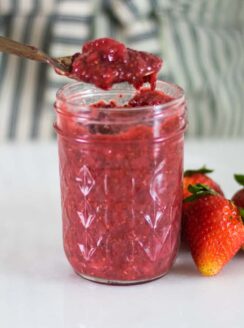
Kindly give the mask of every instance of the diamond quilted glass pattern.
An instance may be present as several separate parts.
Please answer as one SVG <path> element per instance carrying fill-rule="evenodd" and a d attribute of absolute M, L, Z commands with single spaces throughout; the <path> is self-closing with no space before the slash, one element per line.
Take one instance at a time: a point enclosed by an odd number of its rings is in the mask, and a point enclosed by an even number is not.
<path fill-rule="evenodd" d="M 181 157 L 176 161 L 178 166 L 177 175 L 172 169 L 172 164 L 161 158 L 166 155 L 158 145 L 156 163 L 151 162 L 151 145 L 144 149 L 150 156 L 140 162 L 140 156 L 144 157 L 144 153 L 138 148 L 134 165 L 134 155 L 125 161 L 124 154 L 131 154 L 132 149 L 130 144 L 120 147 L 110 145 L 109 149 L 118 160 L 113 167 L 111 162 L 106 167 L 101 160 L 106 161 L 101 153 L 102 145 L 83 145 L 83 152 L 70 145 L 65 139 L 59 144 L 62 149 L 61 155 L 68 150 L 68 154 L 63 157 L 60 163 L 60 170 L 63 212 L 63 218 L 65 249 L 67 255 L 76 272 L 91 276 L 114 280 L 122 280 L 129 281 L 152 278 L 164 274 L 171 264 L 176 253 L 178 242 L 181 194 L 179 187 L 182 169 L 180 163 Z M 173 147 L 181 153 L 181 147 L 176 143 Z M 120 169 L 125 165 L 131 165 L 129 170 Z M 91 155 L 85 159 L 83 153 Z"/>
<path fill-rule="evenodd" d="M 89 170 L 86 165 L 83 165 L 79 172 L 79 174 L 76 178 L 76 180 L 79 184 L 80 188 L 81 191 L 84 196 L 87 196 L 93 187 L 95 183 L 95 182 Z"/>

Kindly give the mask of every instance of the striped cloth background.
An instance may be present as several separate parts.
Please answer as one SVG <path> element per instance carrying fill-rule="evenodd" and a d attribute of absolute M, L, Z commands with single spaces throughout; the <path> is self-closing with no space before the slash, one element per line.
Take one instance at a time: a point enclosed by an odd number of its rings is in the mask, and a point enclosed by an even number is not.
<path fill-rule="evenodd" d="M 0 34 L 16 40 L 34 45 L 55 56 L 67 55 L 79 51 L 82 43 L 92 38 L 108 36 L 116 38 L 133 48 L 146 50 L 162 56 L 166 60 L 160 78 L 174 82 L 182 86 L 186 91 L 189 104 L 189 125 L 188 136 L 197 137 L 210 136 L 244 136 L 244 0 L 75 0 L 0 0 Z M 46 65 L 29 61 L 12 56 L 0 54 L 0 142 L 7 140 L 50 139 L 54 137 L 52 125 L 54 120 L 53 103 L 57 89 L 69 80 L 57 75 Z"/>

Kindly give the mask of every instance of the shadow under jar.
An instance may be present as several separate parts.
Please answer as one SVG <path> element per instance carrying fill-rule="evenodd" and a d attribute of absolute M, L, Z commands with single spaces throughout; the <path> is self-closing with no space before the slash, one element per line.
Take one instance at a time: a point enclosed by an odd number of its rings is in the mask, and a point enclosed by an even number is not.
<path fill-rule="evenodd" d="M 75 272 L 85 278 L 99 282 L 113 284 L 131 284 L 149 281 L 165 275 L 172 265 L 177 253 L 179 241 L 181 217 L 184 130 L 186 126 L 186 108 L 183 90 L 177 86 L 165 82 L 157 81 L 157 88 L 175 99 L 163 105 L 132 108 L 121 108 L 135 93 L 134 89 L 126 84 L 115 85 L 112 90 L 105 91 L 77 82 L 68 84 L 58 91 L 55 105 L 57 120 L 54 126 L 58 135 L 62 205 L 64 249 L 68 259 Z M 105 101 L 116 100 L 117 108 L 93 108 L 89 105 L 101 100 Z"/>

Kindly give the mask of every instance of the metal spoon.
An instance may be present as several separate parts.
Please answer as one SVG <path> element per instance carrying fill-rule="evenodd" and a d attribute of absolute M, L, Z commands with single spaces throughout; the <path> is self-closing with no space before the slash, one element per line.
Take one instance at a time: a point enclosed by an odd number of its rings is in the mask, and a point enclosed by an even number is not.
<path fill-rule="evenodd" d="M 49 64 L 50 65 L 55 69 L 57 73 L 63 75 L 67 75 L 72 78 L 69 73 L 71 71 L 72 57 L 72 56 L 61 57 L 57 58 L 51 57 L 46 54 L 35 47 L 17 42 L 8 38 L 7 38 L 0 36 L 0 52 L 2 52 L 16 55 L 18 56 L 27 58 L 33 60 L 38 61 Z"/>

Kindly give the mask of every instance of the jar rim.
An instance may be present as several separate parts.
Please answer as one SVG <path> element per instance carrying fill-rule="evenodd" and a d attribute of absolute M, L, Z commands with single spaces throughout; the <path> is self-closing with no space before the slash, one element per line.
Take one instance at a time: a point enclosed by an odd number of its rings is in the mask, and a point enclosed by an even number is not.
<path fill-rule="evenodd" d="M 66 84 L 58 90 L 56 94 L 56 98 L 55 107 L 57 112 L 63 112 L 59 105 L 57 107 L 57 101 L 60 105 L 60 102 L 71 106 L 74 110 L 69 110 L 68 113 L 74 115 L 78 117 L 86 112 L 90 112 L 93 108 L 91 105 L 87 104 L 78 103 L 70 98 L 67 94 L 70 90 L 81 87 L 78 92 L 82 91 L 82 88 L 84 88 L 83 92 L 85 97 L 95 92 L 102 97 L 102 94 L 107 95 L 108 93 L 116 95 L 120 92 L 123 92 L 127 89 L 129 93 L 129 90 L 136 92 L 134 88 L 126 83 L 116 84 L 112 89 L 108 90 L 103 90 L 91 85 L 82 82 L 76 81 L 74 82 L 70 82 Z M 117 112 L 121 111 L 126 112 L 151 111 L 163 111 L 165 115 L 167 111 L 170 111 L 172 107 L 177 107 L 185 102 L 185 94 L 183 89 L 177 85 L 166 81 L 158 80 L 156 83 L 156 88 L 159 86 L 164 87 L 169 90 L 174 90 L 174 92 L 177 96 L 173 97 L 173 99 L 164 104 L 143 106 L 133 107 L 128 107 L 118 106 L 111 108 L 103 107 L 99 107 L 99 110 L 109 112 Z M 170 94 L 165 91 L 166 90 L 162 90 L 167 94 Z M 80 109 L 77 111 L 74 109 Z M 80 111 L 82 108 L 82 112 Z"/>

